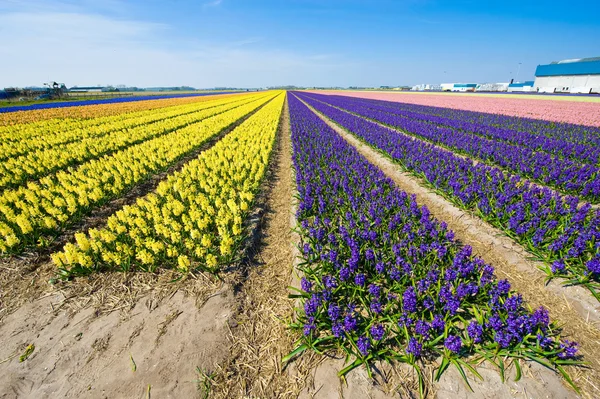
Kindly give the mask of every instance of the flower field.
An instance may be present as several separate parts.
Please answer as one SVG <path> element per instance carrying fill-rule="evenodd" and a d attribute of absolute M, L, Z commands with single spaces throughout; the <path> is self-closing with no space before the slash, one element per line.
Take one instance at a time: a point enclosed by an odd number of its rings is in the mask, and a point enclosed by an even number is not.
<path fill-rule="evenodd" d="M 529 98 L 530 96 L 491 95 L 451 94 L 446 95 L 432 94 L 407 94 L 363 92 L 344 92 L 343 96 L 365 98 L 444 108 L 504 115 L 520 118 L 526 118 L 530 122 L 543 120 L 568 124 L 581 125 L 600 127 L 600 116 L 598 109 L 600 105 L 597 98 L 591 97 L 584 97 L 576 98 L 574 102 L 572 97 L 555 97 L 542 96 L 538 98 Z M 339 92 L 330 92 L 335 95 Z"/>
<path fill-rule="evenodd" d="M 548 133 L 549 137 L 543 141 L 539 140 L 538 135 L 522 128 L 517 130 L 496 127 L 505 125 L 499 120 L 492 127 L 485 122 L 465 124 L 462 114 L 455 115 L 451 118 L 438 118 L 434 115 L 411 112 L 407 113 L 375 104 L 364 104 L 362 100 L 349 101 L 342 97 L 329 96 L 325 98 L 329 104 L 348 110 L 358 115 L 380 122 L 408 133 L 416 137 L 448 148 L 455 152 L 499 166 L 504 169 L 557 189 L 567 194 L 579 195 L 595 203 L 600 202 L 600 169 L 597 165 L 600 152 L 600 143 L 596 142 L 586 145 L 576 142 L 565 144 L 559 132 L 554 134 Z M 596 133 L 594 137 L 600 137 L 600 129 L 589 129 L 588 134 Z M 570 155 L 569 159 L 564 155 Z"/>
<path fill-rule="evenodd" d="M 230 261 L 243 231 L 243 220 L 251 205 L 267 166 L 284 101 L 284 94 L 279 94 L 276 98 L 245 121 L 227 136 L 158 186 L 156 192 L 138 200 L 135 205 L 126 207 L 108 219 L 106 229 L 90 231 L 87 237 L 81 233 L 75 234 L 77 245 L 67 244 L 63 252 L 54 254 L 52 258 L 63 274 L 69 276 L 107 269 L 127 271 L 136 268 L 152 271 L 159 265 L 166 266 L 171 264 L 184 273 L 195 267 L 215 272 L 217 266 Z"/>
<path fill-rule="evenodd" d="M 141 101 L 136 101 L 116 103 L 106 103 L 93 106 L 53 107 L 37 110 L 4 112 L 0 114 L 0 126 L 12 126 L 16 129 L 22 127 L 21 124 L 28 123 L 46 121 L 46 123 L 51 123 L 60 124 L 62 119 L 96 119 L 101 116 L 118 115 L 124 116 L 128 113 L 161 108 L 166 107 L 214 100 L 216 98 L 223 98 L 231 96 L 233 94 L 224 94 L 223 95 L 192 97 L 178 97 L 158 99 L 154 98 Z"/>
<path fill-rule="evenodd" d="M 78 127 L 73 131 L 66 127 L 64 131 L 57 134 L 60 138 L 53 143 L 50 138 L 48 146 L 38 149 L 30 148 L 41 142 L 38 136 L 33 136 L 30 140 L 22 139 L 17 142 L 25 147 L 20 149 L 11 142 L 10 149 L 15 148 L 23 154 L 16 156 L 8 156 L 1 165 L 0 172 L 3 177 L 0 181 L 0 189 L 19 186 L 23 181 L 39 178 L 66 167 L 88 161 L 119 150 L 177 130 L 237 106 L 239 101 L 226 100 L 203 103 L 199 109 L 197 105 L 192 105 L 170 112 L 162 110 L 154 115 L 138 117 L 119 121 L 112 124 L 102 123 L 95 129 L 84 127 L 89 137 L 82 137 L 79 133 L 82 128 Z M 239 103 L 243 103 L 249 100 L 245 99 Z"/>
<path fill-rule="evenodd" d="M 432 145 L 424 140 L 414 140 L 409 136 L 325 103 L 314 100 L 315 95 L 301 96 L 317 109 L 371 145 L 380 150 L 414 174 L 425 178 L 428 183 L 460 207 L 471 210 L 521 243 L 526 248 L 545 262 L 548 275 L 566 277 L 568 283 L 584 284 L 600 300 L 597 293 L 600 286 L 600 210 L 586 203 L 579 206 L 579 197 L 566 196 L 542 186 L 534 185 L 518 174 L 511 174 L 499 168 L 458 156 L 452 152 Z M 427 131 L 437 134 L 439 130 L 429 124 L 422 126 L 418 123 L 416 127 L 402 125 L 401 131 L 418 132 L 417 137 L 425 137 Z M 370 118 L 395 126 L 403 123 L 402 118 L 391 117 L 392 123 L 387 118 L 390 114 L 369 114 Z M 600 187 L 600 176 L 595 175 L 587 181 L 596 193 Z M 514 155 L 515 162 L 524 164 L 537 162 L 532 158 L 522 158 L 518 155 Z M 346 110 L 354 112 L 355 107 L 345 104 Z M 336 104 L 327 96 L 320 96 L 331 104 Z M 463 134 L 452 134 L 449 141 Z M 471 134 L 475 141 L 479 136 Z M 543 168 L 533 166 L 538 170 Z"/>
<path fill-rule="evenodd" d="M 410 101 L 385 101 L 388 95 L 343 95 L 310 91 L 268 91 L 55 107 L 0 113 L 0 335 L 8 339 L 1 349 L 0 391 L 35 372 L 34 392 L 65 393 L 64 378 L 46 371 L 78 368 L 69 375 L 78 392 L 103 392 L 136 379 L 134 391 L 149 397 L 155 370 L 170 380 L 174 363 L 197 370 L 185 377 L 203 397 L 307 397 L 344 392 L 344 397 L 434 397 L 437 392 L 459 392 L 456 397 L 512 397 L 525 391 L 529 397 L 599 397 L 600 390 L 600 258 L 600 127 L 480 111 L 483 104 L 442 107 Z M 85 379 L 92 369 L 113 377 L 102 387 Z M 486 236 L 502 238 L 503 248 L 490 248 Z M 498 110 L 514 106 L 509 96 Z M 71 359 L 88 358 L 79 369 Z"/>
<path fill-rule="evenodd" d="M 355 361 L 341 371 L 342 375 L 360 365 L 378 359 L 394 360 L 411 364 L 422 379 L 417 359 L 443 356 L 437 378 L 452 363 L 464 373 L 464 369 L 475 370 L 464 358 L 476 354 L 493 362 L 513 357 L 534 359 L 540 357 L 562 370 L 561 364 L 575 356 L 577 344 L 555 340 L 554 328 L 549 322 L 547 310 L 540 308 L 532 312 L 524 309 L 521 295 L 510 291 L 510 283 L 496 280 L 493 267 L 473 255 L 469 246 L 459 247 L 445 224 L 432 219 L 426 207 L 420 208 L 408 194 L 393 187 L 393 183 L 363 158 L 347 143 L 297 99 L 290 99 L 291 122 L 299 201 L 297 217 L 301 227 L 303 261 L 301 269 L 303 307 L 297 327 L 303 329 L 303 339 L 294 354 L 309 349 L 320 351 L 341 346 Z"/>
<path fill-rule="evenodd" d="M 86 212 L 112 198 L 117 197 L 130 187 L 165 168 L 233 123 L 269 100 L 271 96 L 258 95 L 247 99 L 251 102 L 239 106 L 237 97 L 217 115 L 212 108 L 205 111 L 199 111 L 197 116 L 184 115 L 178 129 L 165 132 L 165 124 L 162 131 L 157 129 L 158 136 L 100 158 L 85 162 L 76 168 L 68 168 L 46 176 L 35 182 L 29 182 L 16 188 L 3 190 L 0 195 L 0 232 L 2 236 L 0 243 L 0 251 L 19 251 L 29 246 L 38 244 L 42 235 L 52 236 Z M 168 119 L 166 123 L 174 123 Z"/>
<path fill-rule="evenodd" d="M 65 101 L 50 103 L 44 103 L 21 106 L 13 106 L 0 108 L 0 113 L 20 112 L 25 111 L 49 109 L 84 106 L 103 104 L 125 103 L 148 100 L 155 100 L 191 97 L 208 96 L 222 94 L 227 94 L 230 92 L 213 92 L 209 93 L 200 93 L 159 95 L 139 96 L 124 97 L 108 99 L 85 100 L 79 101 Z"/>

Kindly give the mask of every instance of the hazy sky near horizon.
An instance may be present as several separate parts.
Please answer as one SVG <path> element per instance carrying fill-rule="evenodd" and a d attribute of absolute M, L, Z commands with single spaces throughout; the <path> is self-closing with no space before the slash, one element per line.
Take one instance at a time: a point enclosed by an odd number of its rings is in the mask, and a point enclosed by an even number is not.
<path fill-rule="evenodd" d="M 72 85 L 123 84 L 143 87 L 188 85 L 200 88 L 217 86 L 258 87 L 281 85 L 320 86 L 370 86 L 452 82 L 505 82 L 511 79 L 533 80 L 536 65 L 563 59 L 600 56 L 600 2 L 575 0 L 567 2 L 506 0 L 502 1 L 364 0 L 0 0 L 0 87 L 38 85 L 53 80 Z"/>

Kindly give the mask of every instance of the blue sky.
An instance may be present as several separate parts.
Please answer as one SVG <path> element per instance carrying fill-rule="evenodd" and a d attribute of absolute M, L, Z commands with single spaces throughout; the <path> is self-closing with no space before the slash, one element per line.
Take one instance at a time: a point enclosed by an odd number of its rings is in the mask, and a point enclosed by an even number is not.
<path fill-rule="evenodd" d="M 370 86 L 452 82 L 502 82 L 518 76 L 519 80 L 532 79 L 536 65 L 561 59 L 600 56 L 600 2 L 575 0 L 567 2 L 523 1 L 345 0 L 130 0 L 0 0 L 0 87 L 36 85 L 53 79 L 70 85 L 121 84 L 143 86 L 171 85 L 259 87 L 285 84 L 327 86 Z"/>

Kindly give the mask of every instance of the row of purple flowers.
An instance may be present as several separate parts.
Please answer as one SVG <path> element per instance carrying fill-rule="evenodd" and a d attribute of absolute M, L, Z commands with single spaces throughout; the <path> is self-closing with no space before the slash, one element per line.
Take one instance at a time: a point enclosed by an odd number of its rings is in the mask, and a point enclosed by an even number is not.
<path fill-rule="evenodd" d="M 415 198 L 401 191 L 376 167 L 372 165 L 293 95 L 288 95 L 292 134 L 293 156 L 299 200 L 297 216 L 303 262 L 298 266 L 303 276 L 299 293 L 302 303 L 294 328 L 302 330 L 302 336 L 295 349 L 284 360 L 288 360 L 308 349 L 318 350 L 341 349 L 355 359 L 340 374 L 364 364 L 369 372 L 371 361 L 382 360 L 405 362 L 412 365 L 421 378 L 421 363 L 442 357 L 437 377 L 452 363 L 462 371 L 465 367 L 477 374 L 472 365 L 480 359 L 487 359 L 502 367 L 505 359 L 510 357 L 537 360 L 564 373 L 563 365 L 576 363 L 577 344 L 560 340 L 556 328 L 550 323 L 547 310 L 540 308 L 532 312 L 525 308 L 521 296 L 511 291 L 508 281 L 496 279 L 493 267 L 471 254 L 471 247 L 459 245 L 445 223 L 433 219 L 426 207 L 418 207 Z"/>
<path fill-rule="evenodd" d="M 549 276 L 559 276 L 568 279 L 565 283 L 585 285 L 600 301 L 600 295 L 596 292 L 600 287 L 600 209 L 593 209 L 589 203 L 581 207 L 576 197 L 562 196 L 547 188 L 539 187 L 517 176 L 506 175 L 501 169 L 460 157 L 450 152 L 423 141 L 413 139 L 396 131 L 315 100 L 303 94 L 298 94 L 316 109 L 372 146 L 386 154 L 408 171 L 423 179 L 438 192 L 461 208 L 473 211 L 486 221 L 504 231 L 545 263 L 545 270 Z"/>
<path fill-rule="evenodd" d="M 594 203 L 600 203 L 600 168 L 596 166 L 600 152 L 600 147 L 594 146 L 595 162 L 583 164 L 581 160 L 571 160 L 561 154 L 570 152 L 578 154 L 586 154 L 579 146 L 554 140 L 553 150 L 556 154 L 541 151 L 533 144 L 529 147 L 521 144 L 512 144 L 507 141 L 511 138 L 521 137 L 535 143 L 544 143 L 534 135 L 503 131 L 499 128 L 481 125 L 479 130 L 484 131 L 485 135 L 473 133 L 475 128 L 464 126 L 466 122 L 431 115 L 421 116 L 400 111 L 392 111 L 378 105 L 373 105 L 367 100 L 338 96 L 330 96 L 311 94 L 310 97 L 344 109 L 348 111 L 402 130 L 417 137 L 448 148 L 454 151 L 501 167 L 508 171 L 533 180 L 541 184 L 549 186 L 567 194 L 578 195 Z M 498 136 L 506 137 L 506 141 L 497 141 Z M 593 152 L 587 152 L 590 157 Z M 489 138 L 484 136 L 494 136 Z"/>
<path fill-rule="evenodd" d="M 560 142 L 577 143 L 592 146 L 600 146 L 600 127 L 597 127 L 529 118 L 456 109 L 389 101 L 369 99 L 360 99 L 393 110 L 405 110 L 428 116 L 437 116 L 454 120 L 458 120 L 478 126 L 502 128 L 513 132 L 516 137 L 526 133 L 542 139 L 546 138 L 556 139 Z"/>

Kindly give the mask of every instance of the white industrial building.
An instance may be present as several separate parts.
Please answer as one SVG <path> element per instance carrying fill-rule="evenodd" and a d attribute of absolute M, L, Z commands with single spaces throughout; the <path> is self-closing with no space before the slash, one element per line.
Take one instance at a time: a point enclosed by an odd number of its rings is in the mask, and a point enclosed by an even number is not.
<path fill-rule="evenodd" d="M 473 83 L 442 83 L 441 86 L 442 91 L 463 92 L 474 92 L 477 86 L 477 84 Z"/>
<path fill-rule="evenodd" d="M 509 83 L 485 83 L 477 85 L 476 90 L 478 92 L 506 92 L 508 89 Z"/>
<path fill-rule="evenodd" d="M 536 90 L 534 81 L 524 81 L 526 82 L 522 82 L 510 83 L 507 87 L 507 92 L 535 92 Z"/>
<path fill-rule="evenodd" d="M 442 86 L 438 84 L 419 84 L 421 85 L 416 85 L 411 88 L 412 91 L 440 91 L 442 90 Z"/>
<path fill-rule="evenodd" d="M 600 93 L 600 57 L 591 58 L 573 59 L 555 62 L 545 65 L 540 65 L 536 68 L 534 88 L 539 92 L 556 93 L 554 92 L 573 93 Z"/>

